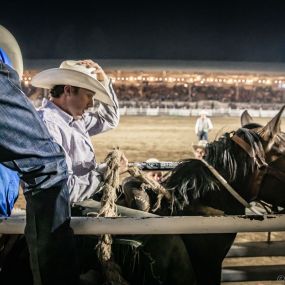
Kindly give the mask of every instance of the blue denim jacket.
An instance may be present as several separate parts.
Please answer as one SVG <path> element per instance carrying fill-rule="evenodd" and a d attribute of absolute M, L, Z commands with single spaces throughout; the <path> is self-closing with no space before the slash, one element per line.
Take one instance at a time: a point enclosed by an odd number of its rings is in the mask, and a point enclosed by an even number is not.
<path fill-rule="evenodd" d="M 11 67 L 0 61 L 0 158 L 0 163 L 9 168 L 18 172 L 20 178 L 23 182 L 23 189 L 25 194 L 30 193 L 33 195 L 56 188 L 62 188 L 61 196 L 67 205 L 55 208 L 56 214 L 54 217 L 54 225 L 58 225 L 64 221 L 70 216 L 69 201 L 69 195 L 66 183 L 68 175 L 64 152 L 60 146 L 54 142 L 47 129 L 33 105 L 22 91 L 20 87 L 19 77 L 16 71 Z"/>
<path fill-rule="evenodd" d="M 73 232 L 70 226 L 70 215 L 69 194 L 66 182 L 68 175 L 64 152 L 60 146 L 53 141 L 46 127 L 32 104 L 22 91 L 20 87 L 19 77 L 16 71 L 0 60 L 0 163 L 17 172 L 24 183 L 24 191 L 27 204 L 26 209 L 26 220 L 25 235 L 29 250 L 31 269 L 33 273 L 34 284 L 42 285 L 49 284 L 76 284 L 79 278 L 78 264 L 73 239 Z"/>
<path fill-rule="evenodd" d="M 53 141 L 46 127 L 32 104 L 21 89 L 18 74 L 9 66 L 0 61 L 0 114 L 1 118 L 0 123 L 0 163 L 18 172 L 21 179 L 25 182 L 24 191 L 49 189 L 58 185 L 62 185 L 67 180 L 67 168 L 64 153 L 60 146 Z"/>

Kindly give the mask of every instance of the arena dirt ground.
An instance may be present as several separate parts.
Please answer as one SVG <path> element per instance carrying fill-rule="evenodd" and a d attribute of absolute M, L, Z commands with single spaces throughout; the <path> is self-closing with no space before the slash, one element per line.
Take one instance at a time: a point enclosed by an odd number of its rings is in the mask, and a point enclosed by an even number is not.
<path fill-rule="evenodd" d="M 139 161 L 144 161 L 152 157 L 165 161 L 175 161 L 192 156 L 192 143 L 198 142 L 194 132 L 195 121 L 196 117 L 153 117 L 123 116 L 117 129 L 93 137 L 92 141 L 95 147 L 97 161 L 102 163 L 108 152 L 115 147 L 119 147 L 125 154 L 130 162 Z M 210 142 L 225 132 L 235 130 L 240 126 L 240 122 L 239 118 L 227 117 L 212 117 L 214 128 L 210 135 Z M 263 258 L 230 258 L 225 260 L 224 265 L 231 266 L 242 265 L 284 264 L 284 272 L 280 273 L 285 275 L 285 258 L 279 257 L 267 257 Z M 236 240 L 241 242 L 246 241 L 263 241 L 267 240 L 267 233 L 239 233 Z M 263 285 L 276 284 L 285 285 L 285 281 L 279 281 L 271 282 L 242 282 L 238 284 L 249 284 Z M 285 232 L 271 233 L 271 240 L 285 240 Z M 16 206 L 20 208 L 25 208 L 25 202 L 21 194 Z M 256 118 L 256 122 L 264 124 L 270 120 L 267 118 Z M 223 283 L 227 285 L 232 283 Z"/>

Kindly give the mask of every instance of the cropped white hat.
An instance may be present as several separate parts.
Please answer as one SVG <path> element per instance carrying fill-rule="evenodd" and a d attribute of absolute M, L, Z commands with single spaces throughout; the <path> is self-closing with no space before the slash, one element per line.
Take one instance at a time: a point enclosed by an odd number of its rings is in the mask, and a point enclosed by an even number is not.
<path fill-rule="evenodd" d="M 196 150 L 198 148 L 200 148 L 205 149 L 208 143 L 208 141 L 206 140 L 201 140 L 196 144 L 192 144 L 193 149 Z"/>
<path fill-rule="evenodd" d="M 200 113 L 200 115 L 207 115 L 207 111 L 205 110 L 201 110 Z"/>
<path fill-rule="evenodd" d="M 145 161 L 148 163 L 154 163 L 159 162 L 159 160 L 155 158 L 150 158 Z"/>
<path fill-rule="evenodd" d="M 32 78 L 31 83 L 33 86 L 46 89 L 50 89 L 57 85 L 69 85 L 84 88 L 95 92 L 94 98 L 99 101 L 112 106 L 114 105 L 113 101 L 111 100 L 112 96 L 107 88 L 98 80 L 97 81 L 97 76 L 93 67 L 88 68 L 83 64 L 79 64 L 80 61 L 71 60 L 67 60 L 62 62 L 59 68 L 54 68 L 43 71 L 37 74 Z"/>
<path fill-rule="evenodd" d="M 19 75 L 20 79 L 21 79 L 23 72 L 23 61 L 21 51 L 19 46 L 15 38 L 7 29 L 0 25 L 0 57 L 3 61 L 9 65 L 10 65 L 16 70 Z"/>

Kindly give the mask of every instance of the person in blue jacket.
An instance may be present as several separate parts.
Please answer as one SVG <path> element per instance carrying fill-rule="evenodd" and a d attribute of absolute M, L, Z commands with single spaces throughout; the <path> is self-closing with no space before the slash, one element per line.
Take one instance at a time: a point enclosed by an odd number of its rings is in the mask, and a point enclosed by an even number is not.
<path fill-rule="evenodd" d="M 10 169 L 17 172 L 23 184 L 23 189 L 26 202 L 26 218 L 25 237 L 28 246 L 30 262 L 33 278 L 33 285 L 49 285 L 54 284 L 67 285 L 77 285 L 79 281 L 79 270 L 73 231 L 70 225 L 71 216 L 68 190 L 67 185 L 68 171 L 64 151 L 52 138 L 44 123 L 39 116 L 35 108 L 21 89 L 20 81 L 23 71 L 23 65 L 21 52 L 16 40 L 8 30 L 0 25 L 0 112 L 1 116 L 0 125 L 0 163 Z"/>
<path fill-rule="evenodd" d="M 8 168 L 1 164 L 0 165 L 0 217 L 2 216 L 6 217 L 10 216 L 15 203 L 18 197 L 19 191 L 19 183 L 20 181 L 18 173 Z M 0 61 L 4 62 L 10 66 L 12 66 L 12 61 L 8 56 L 4 49 L 0 47 Z M 22 71 L 21 62 L 17 61 L 17 64 L 15 61 L 15 65 L 19 68 L 20 68 L 20 72 Z"/>

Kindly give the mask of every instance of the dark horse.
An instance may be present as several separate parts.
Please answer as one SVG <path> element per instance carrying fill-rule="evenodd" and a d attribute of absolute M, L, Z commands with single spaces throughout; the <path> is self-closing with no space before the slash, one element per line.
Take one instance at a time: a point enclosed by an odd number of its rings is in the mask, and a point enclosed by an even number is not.
<path fill-rule="evenodd" d="M 283 109 L 264 127 L 252 122 L 244 122 L 243 127 L 234 132 L 224 134 L 220 139 L 207 146 L 205 160 L 217 170 L 240 195 L 248 202 L 259 199 L 275 205 L 284 207 L 285 199 L 283 187 L 285 180 L 285 137 L 280 128 L 281 116 Z M 180 163 L 163 185 L 173 193 L 174 203 L 174 215 L 194 215 L 222 213 L 228 215 L 244 214 L 246 207 L 236 200 L 225 188 L 202 161 L 192 159 Z M 198 284 L 220 284 L 222 263 L 235 238 L 236 234 L 209 234 L 181 235 L 189 254 Z M 129 180 L 130 191 L 136 190 L 141 184 L 136 181 Z M 165 214 L 165 210 L 169 205 L 164 203 L 161 215 Z M 139 208 L 139 204 L 135 203 L 131 206 Z M 153 194 L 149 192 L 149 196 L 153 199 Z M 139 202 L 145 196 L 140 196 Z M 274 189 L 269 185 L 275 185 Z"/>
<path fill-rule="evenodd" d="M 280 129 L 280 121 L 284 106 L 275 117 L 264 127 L 257 125 L 245 126 L 234 132 L 224 134 L 220 139 L 209 144 L 206 148 L 205 160 L 218 171 L 237 192 L 248 202 L 259 199 L 274 205 L 284 207 L 285 201 L 284 185 L 285 181 L 285 162 L 284 149 L 285 145 L 284 134 Z M 173 192 L 177 215 L 191 215 L 200 214 L 195 211 L 195 205 L 201 205 L 221 210 L 226 215 L 244 214 L 246 208 L 232 196 L 211 172 L 203 162 L 198 160 L 188 160 L 179 164 L 165 183 L 164 187 Z M 231 234 L 208 234 L 184 235 L 183 239 L 188 251 L 197 280 L 197 284 L 220 284 L 222 262 L 235 239 L 236 233 Z"/>

